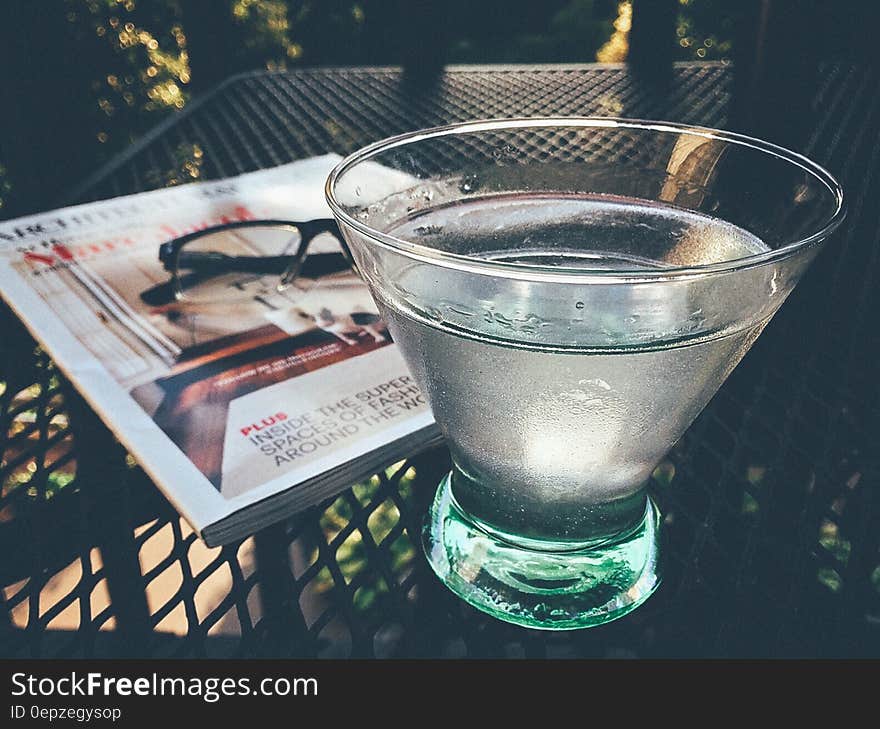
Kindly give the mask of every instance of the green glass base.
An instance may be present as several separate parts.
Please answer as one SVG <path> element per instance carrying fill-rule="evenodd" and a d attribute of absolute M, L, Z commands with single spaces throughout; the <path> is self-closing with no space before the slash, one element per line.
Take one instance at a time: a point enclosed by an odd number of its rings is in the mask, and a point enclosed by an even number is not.
<path fill-rule="evenodd" d="M 423 542 L 429 563 L 442 582 L 469 604 L 499 619 L 526 627 L 551 630 L 568 630 L 596 626 L 626 615 L 647 599 L 659 586 L 658 555 L 659 511 L 649 498 L 643 521 L 619 540 L 577 551 L 551 552 L 525 549 L 502 540 L 474 524 L 454 500 L 448 474 L 440 484 L 423 532 Z"/>

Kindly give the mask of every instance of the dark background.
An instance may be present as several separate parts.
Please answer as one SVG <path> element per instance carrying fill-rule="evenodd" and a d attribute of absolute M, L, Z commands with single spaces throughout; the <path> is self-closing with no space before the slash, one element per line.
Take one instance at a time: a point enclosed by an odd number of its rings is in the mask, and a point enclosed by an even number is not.
<path fill-rule="evenodd" d="M 0 132 L 0 218 L 7 218 L 57 205 L 63 192 L 159 122 L 229 76 L 243 71 L 329 65 L 403 65 L 415 82 L 427 84 L 445 63 L 534 63 L 639 61 L 648 74 L 675 60 L 737 60 L 744 69 L 750 63 L 763 64 L 762 78 L 793 75 L 787 66 L 796 65 L 805 85 L 810 83 L 809 63 L 819 57 L 873 53 L 877 11 L 874 3 L 807 0 L 521 0 L 115 0 L 4 0 L 0 5 L 0 69 L 4 99 Z"/>

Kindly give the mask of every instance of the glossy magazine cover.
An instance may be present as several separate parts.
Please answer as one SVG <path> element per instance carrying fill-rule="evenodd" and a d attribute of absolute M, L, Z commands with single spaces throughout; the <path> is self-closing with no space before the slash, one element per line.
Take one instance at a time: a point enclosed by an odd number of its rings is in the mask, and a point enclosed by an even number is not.
<path fill-rule="evenodd" d="M 0 224 L 0 289 L 7 302 L 171 501 L 210 544 L 223 543 L 351 485 L 347 479 L 362 477 L 438 437 L 430 412 L 387 331 L 364 284 L 343 258 L 339 241 L 328 231 L 311 241 L 303 268 L 291 285 L 279 289 L 267 276 L 251 275 L 210 279 L 206 301 L 190 302 L 158 258 L 161 244 L 195 231 L 244 221 L 285 220 L 294 222 L 331 218 L 323 197 L 323 182 L 339 157 L 327 155 L 219 181 L 197 183 L 53 211 Z M 250 246 L 247 252 L 260 253 L 258 244 L 240 227 L 218 246 Z M 283 505 L 270 502 L 281 493 Z"/>

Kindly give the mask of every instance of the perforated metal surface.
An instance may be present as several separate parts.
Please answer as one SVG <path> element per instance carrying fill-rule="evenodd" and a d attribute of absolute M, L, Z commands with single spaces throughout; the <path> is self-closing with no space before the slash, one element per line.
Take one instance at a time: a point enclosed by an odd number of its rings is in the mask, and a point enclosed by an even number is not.
<path fill-rule="evenodd" d="M 235 545 L 210 551 L 198 540 L 34 344 L 11 313 L 2 310 L 0 465 L 0 578 L 6 607 L 0 627 L 0 654 L 20 656 L 163 655 L 504 656 L 879 655 L 880 581 L 877 357 L 880 343 L 876 325 L 880 215 L 872 203 L 880 192 L 880 115 L 876 73 L 836 65 L 824 69 L 812 108 L 806 152 L 841 178 L 851 203 L 848 221 L 740 366 L 657 472 L 653 490 L 666 516 L 667 567 L 664 587 L 644 607 L 614 624 L 578 633 L 542 634 L 497 623 L 462 604 L 435 581 L 416 547 L 418 527 L 446 461 L 442 451 L 397 466 L 333 500 Z M 547 115 L 617 115 L 726 126 L 730 69 L 717 65 L 678 66 L 667 93 L 645 88 L 618 67 L 454 69 L 434 89 L 410 90 L 393 70 L 322 70 L 238 77 L 164 126 L 77 190 L 67 202 L 125 194 L 190 179 L 226 176 L 330 151 L 344 154 L 383 136 L 431 125 L 476 117 Z"/>

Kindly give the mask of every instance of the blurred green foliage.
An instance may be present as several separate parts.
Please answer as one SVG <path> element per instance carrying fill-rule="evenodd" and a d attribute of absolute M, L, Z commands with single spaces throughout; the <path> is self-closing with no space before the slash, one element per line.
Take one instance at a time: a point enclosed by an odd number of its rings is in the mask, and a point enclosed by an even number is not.
<path fill-rule="evenodd" d="M 185 35 L 182 27 L 180 2 L 173 0 L 64 0 L 70 36 L 88 62 L 83 69 L 85 98 L 90 101 L 94 119 L 93 138 L 99 143 L 117 149 L 129 143 L 168 111 L 182 108 L 190 96 L 185 89 L 191 78 Z"/>
<path fill-rule="evenodd" d="M 114 151 L 130 143 L 163 114 L 183 107 L 191 96 L 192 70 L 186 35 L 195 31 L 200 15 L 193 14 L 194 3 L 181 0 L 63 0 L 70 32 L 91 62 L 88 97 L 95 113 L 94 140 Z M 364 0 L 216 0 L 209 4 L 211 13 L 234 27 L 241 42 L 236 48 L 216 48 L 218 54 L 235 56 L 233 65 L 243 70 L 254 68 L 280 69 L 305 65 L 379 64 L 394 63 L 386 44 L 363 37 L 371 30 L 375 38 L 407 33 L 407 18 L 397 18 L 397 28 L 388 28 L 389 10 L 397 4 Z M 567 0 L 535 4 L 514 2 L 469 4 L 452 1 L 445 3 L 453 27 L 448 38 L 447 60 L 451 63 L 592 61 L 614 31 L 614 21 L 629 3 L 610 0 Z M 730 4 L 717 0 L 681 0 L 677 29 L 678 56 L 683 59 L 726 58 L 730 55 L 733 18 Z M 369 20 L 378 15 L 382 32 Z M 495 12 L 509 6 L 510 13 Z"/>
<path fill-rule="evenodd" d="M 320 522 L 324 540 L 335 550 L 336 561 L 347 585 L 357 578 L 361 583 L 355 590 L 352 600 L 355 611 L 366 612 L 378 609 L 389 592 L 389 586 L 383 576 L 376 574 L 369 569 L 372 562 L 369 557 L 371 549 L 379 549 L 387 552 L 391 570 L 395 579 L 402 582 L 415 556 L 412 542 L 399 526 L 401 515 L 394 501 L 389 498 L 376 502 L 382 490 L 382 482 L 377 474 L 368 481 L 353 486 L 351 495 L 345 493 L 323 512 Z M 410 498 L 416 473 L 412 467 L 397 475 L 403 464 L 398 463 L 385 470 L 384 477 L 397 480 L 396 488 L 405 502 Z M 365 532 L 355 529 L 340 541 L 339 534 L 349 526 L 355 514 L 355 508 L 359 512 L 365 508 L 370 510 Z M 321 594 L 334 588 L 334 581 L 328 569 L 324 568 L 314 578 L 316 591 Z M 318 546 L 312 546 L 309 563 L 318 561 Z M 373 543 L 368 546 L 364 539 L 368 539 Z M 352 494 L 357 505 L 351 501 Z"/>
<path fill-rule="evenodd" d="M 34 168 L 65 149 L 77 151 L 60 172 L 70 178 L 31 182 L 29 191 L 15 189 L 24 178 L 22 152 L 0 150 L 0 214 L 12 215 L 41 205 L 31 200 L 15 199 L 15 195 L 45 194 L 54 183 L 59 192 L 120 151 L 167 115 L 186 106 L 189 100 L 233 73 L 259 68 L 274 69 L 326 65 L 395 65 L 433 55 L 447 63 L 584 62 L 625 59 L 631 0 L 483 0 L 478 3 L 454 0 L 413 5 L 402 0 L 70 0 L 58 0 L 41 10 L 17 11 L 4 7 L 6 31 L 26 38 L 38 34 L 40 42 L 26 41 L 23 48 L 33 48 L 32 59 L 17 58 L 40 85 L 64 84 L 67 88 L 57 98 L 65 106 L 56 137 L 45 141 L 50 150 L 35 150 Z M 670 39 L 680 59 L 723 58 L 730 56 L 733 21 L 732 5 L 723 0 L 680 0 L 676 36 Z M 46 108 L 22 105 L 19 126 Z M 0 145 L 16 134 L 13 122 L 9 122 Z M 44 61 L 45 71 L 33 71 L 33 58 Z M 20 77 L 24 69 L 6 68 L 10 78 Z M 196 176 L 184 170 L 177 181 Z"/>
<path fill-rule="evenodd" d="M 71 445 L 69 419 L 62 406 L 61 383 L 56 365 L 38 346 L 34 351 L 36 369 L 45 374 L 45 384 L 31 384 L 19 392 L 10 391 L 8 383 L 0 380 L 0 408 L 13 414 L 6 426 L 6 434 L 9 442 L 0 464 L 0 496 L 5 497 L 22 489 L 27 500 L 35 501 L 52 499 L 75 478 L 75 462 L 68 456 Z M 39 444 L 41 437 L 52 443 L 46 451 L 40 451 Z M 5 517 L 0 509 L 0 522 Z"/>
<path fill-rule="evenodd" d="M 730 58 L 733 46 L 734 25 L 736 21 L 737 3 L 731 3 L 726 0 L 679 0 L 679 11 L 676 26 L 677 55 L 682 60 L 721 60 Z"/>

